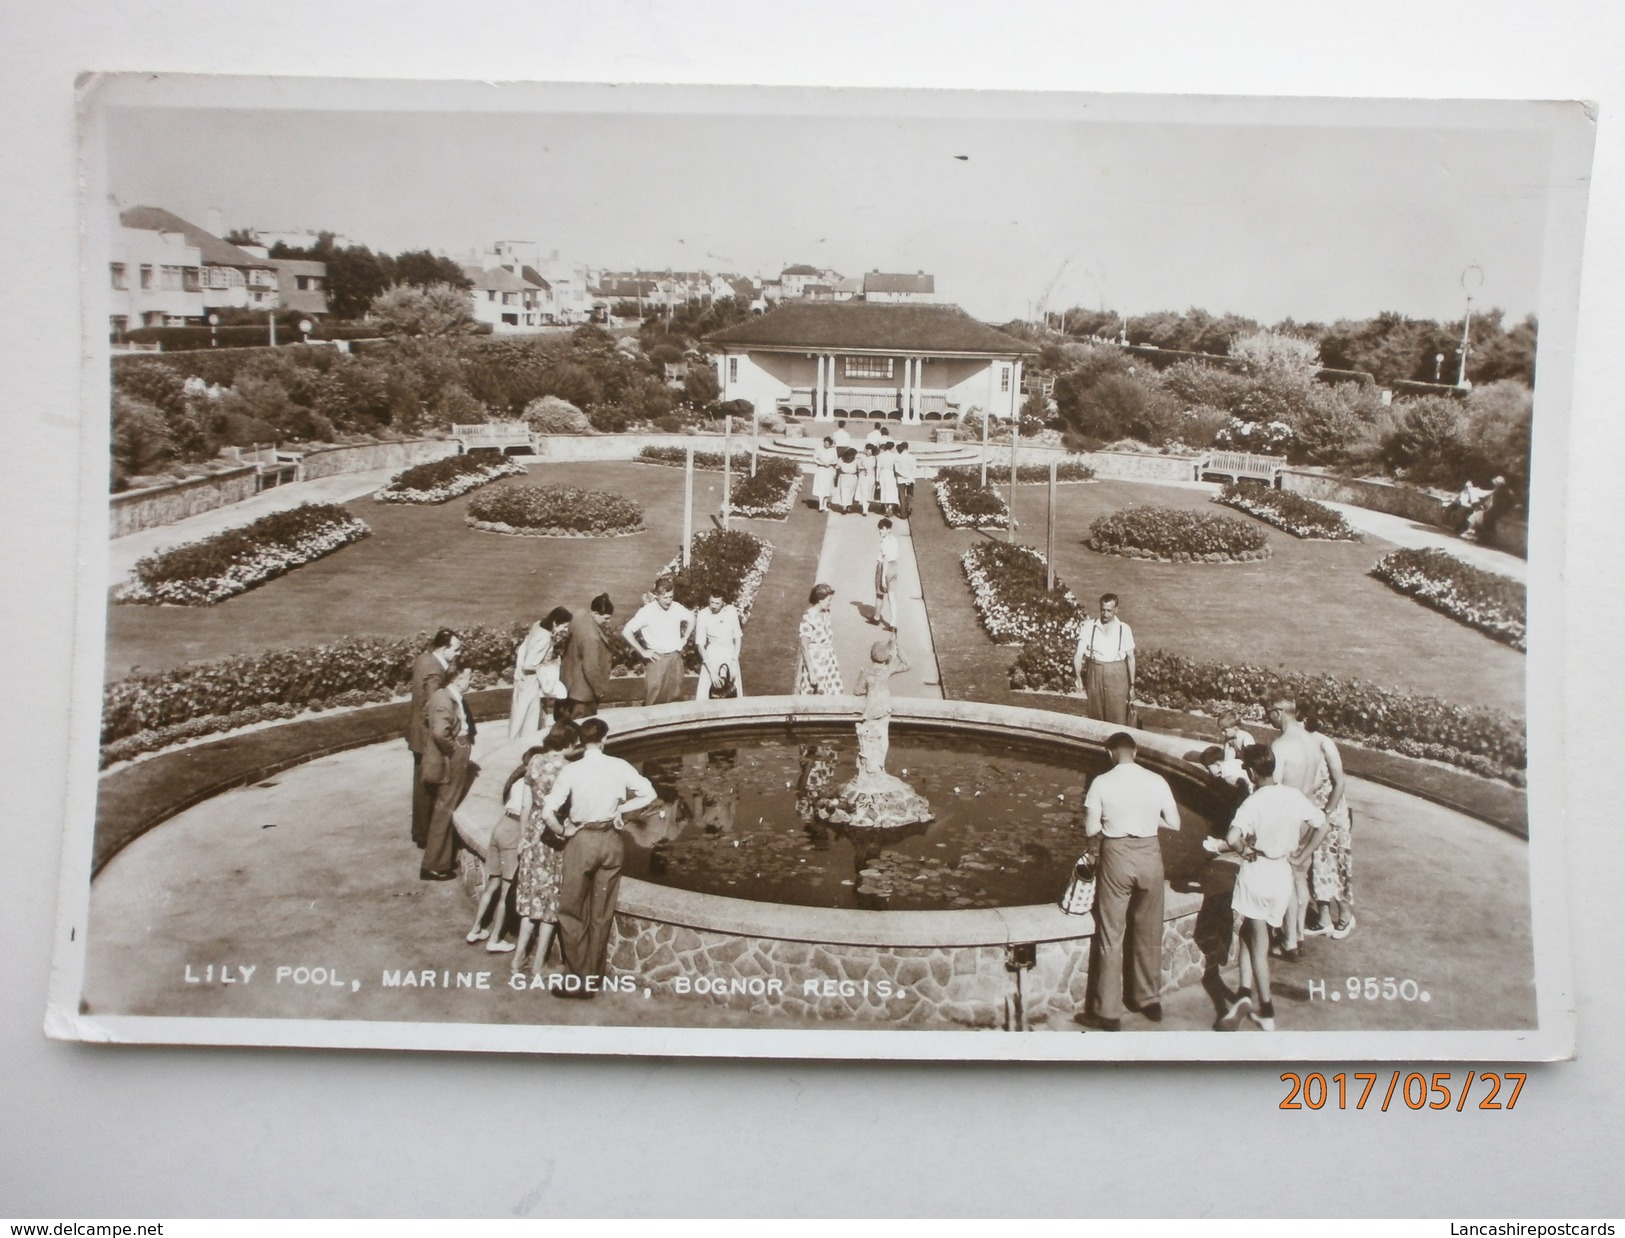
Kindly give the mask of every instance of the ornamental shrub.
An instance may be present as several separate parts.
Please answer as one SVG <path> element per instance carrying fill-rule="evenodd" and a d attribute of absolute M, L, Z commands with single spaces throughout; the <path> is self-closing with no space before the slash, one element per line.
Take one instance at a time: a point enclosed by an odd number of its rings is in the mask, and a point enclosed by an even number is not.
<path fill-rule="evenodd" d="M 640 504 L 617 493 L 559 485 L 531 486 L 520 485 L 483 493 L 470 502 L 467 519 L 473 526 L 536 535 L 563 535 L 610 536 L 641 531 L 644 527 L 644 513 Z"/>
<path fill-rule="evenodd" d="M 1362 540 L 1361 534 L 1351 526 L 1341 514 L 1326 506 L 1297 494 L 1256 485 L 1230 484 L 1213 501 L 1241 510 L 1301 538 L 1324 540 Z"/>
<path fill-rule="evenodd" d="M 1521 650 L 1526 646 L 1526 590 L 1522 582 L 1480 569 L 1437 549 L 1401 550 L 1388 554 L 1373 567 L 1372 575 L 1420 602 Z"/>
<path fill-rule="evenodd" d="M 1099 518 L 1092 524 L 1087 544 L 1097 552 L 1176 562 L 1216 562 L 1268 558 L 1267 536 L 1257 525 L 1230 518 L 1181 509 L 1139 505 Z"/>
<path fill-rule="evenodd" d="M 524 408 L 523 419 L 536 432 L 551 434 L 587 434 L 593 431 L 593 424 L 588 415 L 575 405 L 557 396 L 549 395 L 532 401 Z"/>

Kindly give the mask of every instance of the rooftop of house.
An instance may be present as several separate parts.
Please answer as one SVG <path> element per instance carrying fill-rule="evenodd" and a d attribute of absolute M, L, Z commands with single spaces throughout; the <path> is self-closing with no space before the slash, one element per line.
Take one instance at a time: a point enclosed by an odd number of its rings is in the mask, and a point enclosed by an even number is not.
<path fill-rule="evenodd" d="M 874 271 L 866 273 L 863 278 L 863 289 L 864 293 L 892 293 L 934 294 L 934 276 L 921 272 L 914 274 L 897 274 Z"/>
<path fill-rule="evenodd" d="M 185 236 L 188 244 L 199 249 L 203 264 L 250 268 L 276 269 L 273 260 L 257 257 L 162 208 L 146 206 L 136 206 L 120 211 L 119 220 L 124 227 L 147 231 L 179 233 Z"/>
<path fill-rule="evenodd" d="M 710 343 L 792 348 L 839 348 L 917 352 L 964 353 L 1010 356 L 1037 352 L 1030 344 L 979 322 L 955 305 L 902 304 L 826 301 L 792 301 L 754 319 L 712 333 L 705 338 Z"/>
<path fill-rule="evenodd" d="M 462 267 L 464 275 L 471 281 L 474 291 L 514 292 L 536 291 L 537 287 L 526 279 L 503 267 L 484 269 L 477 266 L 470 265 Z"/>

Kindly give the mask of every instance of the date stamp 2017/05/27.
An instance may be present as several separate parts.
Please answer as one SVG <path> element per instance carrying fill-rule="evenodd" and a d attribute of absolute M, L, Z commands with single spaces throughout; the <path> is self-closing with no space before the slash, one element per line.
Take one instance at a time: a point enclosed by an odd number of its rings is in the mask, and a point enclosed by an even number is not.
<path fill-rule="evenodd" d="M 1422 1073 L 1393 1070 L 1377 1107 L 1385 1113 L 1397 1101 L 1410 1110 L 1432 1109 L 1462 1111 L 1468 1107 L 1470 1096 L 1478 1092 L 1476 1108 L 1487 1110 L 1513 1110 L 1527 1077 L 1525 1072 L 1467 1072 L 1457 1090 L 1453 1072 Z M 1283 1110 L 1364 1109 L 1373 1101 L 1380 1077 L 1379 1073 L 1337 1072 L 1329 1076 L 1319 1072 L 1285 1072 L 1279 1077 L 1290 1089 L 1278 1107 Z M 1500 1098 L 1504 1089 L 1510 1089 L 1504 1101 Z"/>

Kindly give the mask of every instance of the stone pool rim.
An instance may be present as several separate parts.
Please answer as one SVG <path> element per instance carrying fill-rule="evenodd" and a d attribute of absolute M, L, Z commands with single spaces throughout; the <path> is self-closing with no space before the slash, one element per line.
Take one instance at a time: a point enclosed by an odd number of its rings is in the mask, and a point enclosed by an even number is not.
<path fill-rule="evenodd" d="M 630 877 L 622 877 L 618 913 L 693 929 L 747 937 L 788 939 L 819 944 L 924 948 L 994 946 L 1074 940 L 1093 936 L 1094 916 L 1070 916 L 1053 904 L 935 910 L 882 910 L 816 907 L 684 890 Z M 1103 751 L 1107 736 L 1125 730 L 1134 735 L 1151 768 L 1173 767 L 1197 782 L 1198 770 L 1184 759 L 1191 741 L 1064 714 L 979 702 L 911 698 L 895 702 L 893 722 L 912 731 L 973 732 L 980 738 L 1007 738 L 1026 744 L 1080 745 Z M 630 742 L 723 730 L 782 728 L 802 723 L 855 725 L 859 705 L 854 697 L 771 696 L 617 709 L 603 716 L 611 728 L 605 748 L 612 754 Z M 541 742 L 542 730 L 511 739 L 491 753 L 453 817 L 470 859 L 485 856 L 492 826 L 501 815 L 500 786 L 528 746 Z M 1204 894 L 1165 887 L 1164 922 L 1191 916 L 1201 907 Z"/>

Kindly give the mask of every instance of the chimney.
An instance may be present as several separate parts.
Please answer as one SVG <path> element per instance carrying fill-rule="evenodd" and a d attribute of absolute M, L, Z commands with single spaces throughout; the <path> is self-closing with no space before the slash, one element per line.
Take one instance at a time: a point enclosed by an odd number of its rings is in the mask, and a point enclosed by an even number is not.
<path fill-rule="evenodd" d="M 220 237 L 224 235 L 222 212 L 218 207 L 210 207 L 207 213 L 207 230 L 212 236 Z"/>

